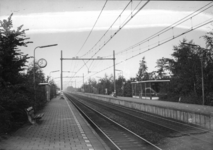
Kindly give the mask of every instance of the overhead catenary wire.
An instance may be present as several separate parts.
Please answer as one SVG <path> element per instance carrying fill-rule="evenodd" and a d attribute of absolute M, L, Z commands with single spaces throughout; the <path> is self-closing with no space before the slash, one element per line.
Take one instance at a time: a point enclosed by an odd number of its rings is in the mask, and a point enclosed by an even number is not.
<path fill-rule="evenodd" d="M 146 6 L 150 0 L 149 0 L 144 3 L 146 4 L 144 4 L 138 9 L 136 13 L 131 16 L 119 29 L 114 33 L 113 37 L 127 24 L 130 20 L 134 18 L 136 14 Z M 105 43 L 91 58 L 92 59 L 93 58 L 96 53 L 97 55 L 97 52 L 98 52 L 113 38 L 111 37 L 107 42 L 107 43 Z M 79 69 L 78 68 L 77 74 L 85 65 L 85 64 Z M 89 59 L 86 63 L 89 61 L 90 61 Z"/>
<path fill-rule="evenodd" d="M 116 22 L 127 8 L 131 2 L 131 0 L 125 7 L 119 15 L 107 30 L 102 36 L 96 43 L 88 52 L 81 56 L 79 57 L 84 57 L 86 55 L 91 51 L 92 51 L 94 47 L 98 45 L 98 43 L 104 38 L 102 37 L 106 37 L 105 36 Z"/>
<path fill-rule="evenodd" d="M 211 7 L 212 7 L 212 5 L 207 8 L 206 8 L 205 7 L 212 3 L 211 1 L 210 3 L 206 5 L 194 12 L 189 15 L 188 15 L 180 20 L 171 25 L 167 27 L 155 34 L 146 39 L 147 40 L 153 36 L 157 37 L 164 32 L 169 31 L 167 30 L 166 29 L 170 28 L 168 29 L 170 30 L 178 25 L 184 22 L 184 21 L 183 20 L 187 18 L 188 18 L 187 20 L 191 19 L 192 17 L 192 15 L 194 15 L 193 17 L 197 15 Z M 190 32 L 203 26 L 213 21 L 211 20 L 204 23 L 203 23 L 197 26 L 192 27 L 191 29 L 187 31 L 176 36 L 172 35 L 175 37 L 170 38 L 166 40 L 165 40 L 157 45 L 148 49 L 148 50 L 141 52 L 133 56 L 128 58 L 125 60 L 126 61 L 138 56 L 139 55 L 140 55 L 151 50 L 168 42 L 185 34 Z M 140 42 L 126 49 L 132 48 L 130 49 L 134 48 L 133 46 L 135 46 L 136 47 L 141 45 L 145 40 L 144 40 Z M 110 68 L 112 68 L 112 66 L 106 68 L 105 69 L 98 72 L 92 75 L 90 75 L 90 77 L 101 72 L 106 70 Z M 123 62 L 125 62 L 123 61 L 120 62 L 115 64 L 117 65 Z M 183 21 L 183 22 L 180 23 L 180 21 Z M 205 9 L 203 10 L 202 10 L 204 7 Z M 120 51 L 119 53 L 121 53 Z"/>
<path fill-rule="evenodd" d="M 89 67 L 90 69 L 94 61 L 93 59 Z"/>
<path fill-rule="evenodd" d="M 104 46 L 103 44 L 102 46 L 92 57 L 92 58 L 106 45 L 119 31 L 133 18 L 134 18 L 135 15 L 139 13 L 138 12 L 144 8 L 148 3 L 150 1 L 147 1 L 143 6 L 138 9 L 140 10 L 136 10 L 138 11 L 133 15 L 131 13 L 131 17 L 128 19 L 126 20 L 128 21 L 125 21 L 123 25 L 115 32 L 114 32 L 113 36 L 109 39 L 107 40 L 109 41 L 105 42 Z M 128 18 L 130 16 L 126 17 Z M 137 7 L 139 4 L 136 6 Z"/>
<path fill-rule="evenodd" d="M 131 14 L 130 12 L 129 16 L 127 16 L 126 20 L 124 20 L 123 24 L 119 26 L 119 29 L 115 32 L 114 33 L 111 37 L 112 38 L 108 39 L 108 41 L 103 44 L 105 45 L 101 45 L 103 46 L 96 52 L 94 53 L 96 54 L 92 54 L 94 55 L 90 58 L 92 58 L 106 45 L 119 31 L 133 18 L 139 11 L 145 7 L 148 2 L 146 2 L 141 8 L 140 6 L 140 10 L 139 8 L 136 13 L 133 15 L 132 14 L 132 4 L 131 7 Z M 142 1 L 141 0 L 139 4 L 138 2 L 138 4 L 134 9 L 133 11 L 135 11 Z M 132 3 L 132 0 L 131 1 Z"/>
<path fill-rule="evenodd" d="M 115 64 L 116 65 L 118 65 L 124 62 L 134 58 L 140 55 L 152 50 L 153 49 L 162 45 L 183 35 L 188 33 L 201 27 L 213 22 L 213 18 L 210 19 L 199 25 L 198 25 L 195 27 L 180 34 L 176 36 L 172 37 L 168 39 L 167 39 L 159 44 L 157 44 L 157 45 L 147 49 L 147 50 L 141 52 L 126 59 Z M 110 66 L 100 71 L 93 74 L 88 77 L 84 77 L 86 78 L 89 78 L 97 74 L 109 69 L 113 67 L 114 66 Z"/>
<path fill-rule="evenodd" d="M 213 5 L 212 5 L 209 4 L 211 4 L 213 3 L 213 1 L 207 4 L 190 14 L 179 20 L 165 28 L 161 30 L 147 38 L 142 41 L 139 42 L 121 51 L 116 53 L 116 55 L 118 55 L 130 50 L 146 42 L 148 42 L 153 39 L 160 36 L 162 34 L 185 22 L 190 19 L 191 19 L 196 16 L 208 9 L 212 7 Z M 104 56 L 104 58 L 113 56 L 111 55 L 106 55 L 108 56 Z M 210 5 L 211 6 L 207 6 L 209 5 Z"/>
<path fill-rule="evenodd" d="M 93 30 L 96 25 L 96 24 L 98 21 L 106 5 L 108 0 L 105 1 L 107 2 L 105 2 L 103 7 L 101 11 L 98 16 L 98 17 L 95 22 L 95 23 L 90 31 L 90 32 L 87 37 L 83 44 L 79 50 L 76 55 L 78 55 L 78 54 L 82 49 L 86 43 L 90 36 Z"/>
<path fill-rule="evenodd" d="M 108 1 L 109 0 L 106 0 L 101 10 L 101 11 L 98 16 L 91 30 L 90 31 L 90 32 L 87 37 L 80 49 L 78 51 L 76 55 L 76 57 L 81 50 L 82 50 L 90 36 L 98 21 L 106 5 Z M 76 66 L 77 65 L 73 65 L 75 66 L 73 70 L 75 70 Z"/>
<path fill-rule="evenodd" d="M 129 2 L 122 11 L 119 15 L 111 25 L 108 29 L 96 43 L 90 50 L 92 53 L 92 51 L 97 44 L 104 38 L 109 31 L 118 20 L 119 18 L 120 20 L 121 16 L 126 9 L 129 5 L 131 2 L 132 4 L 132 0 L 129 1 Z M 104 42 L 104 46 L 109 42 L 108 40 L 106 44 L 106 42 Z M 96 52 L 92 57 L 93 59 L 94 55 L 98 54 Z M 93 63 L 94 61 L 94 59 L 90 65 L 90 67 Z M 90 52 L 88 51 L 89 52 L 84 55 L 82 57 L 89 53 Z M 99 48 L 99 52 L 101 49 L 102 48 Z M 139 4 L 142 2 L 141 0 Z M 114 34 L 113 36 L 110 38 L 113 38 Z M 132 5 L 130 6 L 132 7 Z M 132 10 L 132 8 L 130 9 Z M 89 62 L 88 60 L 87 62 Z"/>
<path fill-rule="evenodd" d="M 86 55 L 91 51 L 92 51 L 95 46 L 98 45 L 98 44 L 103 38 L 112 27 L 116 22 L 118 19 L 123 13 L 129 5 L 131 2 L 131 0 L 128 2 L 128 3 L 117 18 L 115 20 L 105 33 L 103 35 L 96 43 L 88 52 L 81 56 L 79 57 L 82 57 Z M 89 60 L 87 62 L 83 64 L 83 65 L 76 73 L 75 75 L 74 73 L 74 76 L 87 64 Z M 74 70 L 76 68 L 75 66 Z"/>
<path fill-rule="evenodd" d="M 118 29 L 114 34 L 107 42 L 107 43 L 104 44 L 98 51 L 98 52 L 112 39 L 125 25 L 133 18 L 134 18 L 135 15 L 142 9 L 147 5 L 150 0 L 146 1 L 144 5 L 140 7 L 134 15 L 130 15 L 132 16 L 123 24 L 123 26 Z M 93 48 L 88 51 L 90 51 L 97 45 L 100 40 L 101 42 L 101 40 L 105 35 L 112 27 L 115 23 L 120 17 L 132 1 L 132 0 L 126 5 L 126 6 L 120 14 L 109 28 L 100 39 L 93 47 Z M 84 64 L 73 76 L 75 76 L 75 74 L 76 74 L 86 65 Z M 137 8 L 142 1 L 143 0 L 141 0 L 139 4 L 136 6 L 134 10 Z M 97 52 L 91 57 L 92 59 L 96 53 L 97 55 Z M 84 55 L 79 57 L 82 57 L 86 55 L 87 53 Z M 85 63 L 87 64 L 90 60 L 89 60 Z"/>

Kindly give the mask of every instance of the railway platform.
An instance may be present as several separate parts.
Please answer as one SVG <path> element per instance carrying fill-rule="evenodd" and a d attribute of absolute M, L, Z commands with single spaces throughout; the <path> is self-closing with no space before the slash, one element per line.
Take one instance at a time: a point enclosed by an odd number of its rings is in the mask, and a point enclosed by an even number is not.
<path fill-rule="evenodd" d="M 109 148 L 101 139 L 92 128 L 80 114 L 74 106 L 66 99 L 60 99 L 60 96 L 49 101 L 46 106 L 42 112 L 44 112 L 44 116 L 38 124 L 32 125 L 28 124 L 24 126 L 11 135 L 7 137 L 7 139 L 0 141 L 0 150 L 109 150 Z"/>

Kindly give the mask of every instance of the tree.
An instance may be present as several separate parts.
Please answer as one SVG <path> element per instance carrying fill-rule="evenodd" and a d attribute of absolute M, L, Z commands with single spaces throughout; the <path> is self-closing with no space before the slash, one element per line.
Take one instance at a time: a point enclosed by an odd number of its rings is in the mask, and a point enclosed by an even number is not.
<path fill-rule="evenodd" d="M 205 102 L 206 100 L 205 104 L 209 105 L 213 105 L 213 91 L 212 93 L 213 85 L 213 69 L 212 71 L 213 63 L 213 29 L 212 27 L 212 31 L 208 32 L 207 33 L 207 34 L 203 36 L 204 39 L 206 43 L 206 48 L 208 49 L 203 49 L 202 52 L 203 50 L 204 68 L 205 66 L 204 71 L 205 79 L 204 77 L 205 91 L 205 99 L 206 97 Z"/>
<path fill-rule="evenodd" d="M 157 68 L 159 69 L 154 73 L 157 73 L 157 78 L 159 79 L 170 78 L 171 76 L 171 70 L 170 72 L 171 68 L 171 59 L 165 58 L 160 58 L 162 59 L 158 59 L 156 63 L 157 63 L 156 69 Z"/>
<path fill-rule="evenodd" d="M 24 83 L 25 84 L 24 88 L 28 88 L 27 89 L 30 95 L 28 95 L 29 99 L 32 101 L 33 101 L 32 105 L 34 106 L 34 105 L 38 108 L 34 108 L 37 110 L 39 108 L 43 107 L 43 106 L 46 102 L 46 92 L 44 87 L 39 85 L 39 83 L 43 83 L 48 82 L 45 80 L 45 76 L 43 72 L 40 67 L 36 65 L 35 68 L 35 75 L 36 95 L 36 102 L 34 102 L 35 90 L 34 92 L 33 74 L 33 71 L 34 67 L 33 63 L 30 63 L 27 70 L 27 74 L 24 75 L 25 80 Z"/>
<path fill-rule="evenodd" d="M 125 82 L 124 87 L 124 96 L 127 97 L 132 97 L 132 86 L 131 82 L 132 82 L 135 80 L 131 78 Z"/>
<path fill-rule="evenodd" d="M 23 46 L 27 47 L 27 44 L 33 42 L 25 41 L 29 39 L 30 38 L 24 38 L 26 37 L 25 32 L 27 30 L 22 30 L 23 25 L 19 26 L 16 31 L 12 29 L 13 26 L 11 18 L 13 14 L 11 14 L 8 18 L 7 20 L 0 21 L 0 86 L 6 87 L 6 84 L 18 84 L 19 82 L 20 81 L 16 79 L 20 76 L 19 72 L 22 71 L 28 58 L 29 58 L 28 55 L 23 55 L 21 51 L 17 48 Z"/>
<path fill-rule="evenodd" d="M 116 94 L 119 96 L 123 96 L 124 92 L 124 88 L 125 82 L 126 82 L 124 77 L 123 76 L 119 76 L 117 80 L 116 81 Z"/>
<path fill-rule="evenodd" d="M 97 87 L 97 83 L 95 79 L 91 78 L 89 78 L 88 83 L 87 82 L 83 84 L 85 85 L 81 85 L 83 86 L 80 88 L 85 90 L 85 92 L 90 93 L 98 93 Z"/>
<path fill-rule="evenodd" d="M 202 69 L 203 71 L 204 84 L 206 104 L 209 104 L 210 102 L 208 95 L 212 95 L 211 89 L 213 88 L 212 83 L 213 85 L 213 72 L 211 68 L 213 67 L 213 58 L 212 52 L 208 50 L 202 49 L 196 46 L 191 46 L 195 44 L 191 41 L 187 42 L 187 40 L 183 39 L 178 46 L 173 47 L 174 51 L 172 55 L 173 59 L 164 58 L 159 61 L 158 62 L 158 66 L 159 70 L 158 71 L 161 76 L 165 68 L 171 71 L 171 76 L 169 92 L 170 96 L 176 98 L 175 102 L 176 101 L 181 97 L 182 98 L 182 102 L 186 102 L 200 104 L 202 103 Z M 192 45 L 188 45 L 184 43 L 188 43 Z"/>
<path fill-rule="evenodd" d="M 149 79 L 149 76 L 147 72 L 147 67 L 145 59 L 145 57 L 143 57 L 139 64 L 139 68 L 138 72 L 136 76 L 137 81 L 145 80 Z"/>
<path fill-rule="evenodd" d="M 187 41 L 186 39 L 183 39 L 178 46 L 174 46 L 174 52 L 172 55 L 174 59 L 170 59 L 171 66 L 171 71 L 173 75 L 172 77 L 171 84 L 174 87 L 172 91 L 175 95 L 182 96 L 188 96 L 192 94 L 192 92 L 195 97 L 197 97 L 198 91 L 200 91 L 201 84 L 200 78 L 201 80 L 201 65 L 200 54 L 199 50 L 194 48 L 189 45 L 183 44 L 188 42 Z M 188 43 L 193 44 L 192 40 Z"/>
<path fill-rule="evenodd" d="M 32 43 L 27 41 L 30 38 L 26 38 L 25 31 L 27 30 L 22 30 L 23 25 L 19 26 L 16 30 L 13 29 L 12 18 L 12 13 L 7 20 L 0 21 L 0 90 L 0 119 L 0 132 L 6 132 L 11 129 L 14 129 L 16 126 L 21 124 L 26 119 L 26 115 L 24 109 L 31 104 L 32 100 L 30 97 L 30 86 L 28 86 L 26 81 L 26 77 L 22 72 L 29 55 L 24 55 L 18 48 L 25 46 L 26 47 L 28 43 Z"/>
<path fill-rule="evenodd" d="M 209 31 L 211 32 L 206 32 L 208 33 L 204 36 L 203 37 L 206 42 L 206 48 L 208 48 L 213 49 L 213 31 Z M 212 30 L 213 30 L 213 29 L 212 28 Z"/>
<path fill-rule="evenodd" d="M 112 76 L 108 76 L 106 73 L 103 79 L 102 77 L 99 81 L 98 86 L 98 90 L 100 94 L 111 94 L 112 93 L 114 88 L 113 85 L 113 76 L 111 75 Z"/>
<path fill-rule="evenodd" d="M 36 111 L 44 105 L 46 101 L 46 95 L 45 88 L 37 85 L 39 84 L 37 83 L 46 82 L 44 74 L 41 69 L 37 66 L 35 67 L 36 85 L 36 91 L 37 95 L 37 99 L 38 100 L 34 101 L 34 97 L 33 78 L 33 64 L 30 64 L 28 68 L 27 73 L 22 73 L 28 59 L 28 55 L 24 55 L 19 48 L 28 46 L 26 45 L 33 42 L 25 41 L 30 38 L 26 38 L 25 31 L 27 30 L 22 30 L 23 24 L 15 30 L 12 29 L 13 26 L 12 21 L 12 13 L 7 20 L 0 21 L 0 96 L 0 134 L 4 133 L 16 128 L 25 123 L 27 119 L 25 109 L 30 106 L 36 106 Z M 54 86 L 54 83 L 50 84 Z"/>

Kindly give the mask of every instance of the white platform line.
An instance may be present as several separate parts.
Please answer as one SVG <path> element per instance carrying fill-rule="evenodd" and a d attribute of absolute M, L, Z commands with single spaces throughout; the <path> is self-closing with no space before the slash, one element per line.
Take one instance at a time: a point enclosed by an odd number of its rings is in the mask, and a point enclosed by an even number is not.
<path fill-rule="evenodd" d="M 85 138 L 88 140 L 85 140 L 85 144 L 86 142 L 87 144 L 86 143 L 87 147 L 91 148 L 91 150 L 93 149 L 93 147 L 88 139 L 81 126 L 75 115 L 70 106 L 66 98 L 65 96 L 65 100 L 71 112 L 78 127 L 80 132 L 81 132 L 81 134 L 84 140 Z M 89 143 L 91 144 L 88 144 Z"/>

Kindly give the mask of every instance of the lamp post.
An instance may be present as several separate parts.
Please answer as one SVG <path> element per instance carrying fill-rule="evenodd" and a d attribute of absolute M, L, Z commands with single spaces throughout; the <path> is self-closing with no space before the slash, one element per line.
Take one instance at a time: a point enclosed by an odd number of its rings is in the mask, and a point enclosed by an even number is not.
<path fill-rule="evenodd" d="M 33 77 L 34 91 L 34 109 L 36 112 L 36 106 L 35 108 L 36 102 L 36 85 L 35 81 L 36 83 L 35 76 L 35 52 L 37 48 L 45 48 L 59 45 L 57 44 L 53 44 L 51 45 L 37 46 L 34 50 L 34 58 L 33 71 Z"/>
<path fill-rule="evenodd" d="M 63 91 L 63 72 L 67 72 L 70 73 L 70 71 L 64 71 L 62 70 L 62 67 L 61 67 L 61 77 L 60 77 L 61 78 L 61 92 Z M 61 66 L 62 66 L 62 63 L 61 63 Z M 61 55 L 62 55 L 62 52 Z M 62 62 L 62 61 L 61 62 Z"/>
<path fill-rule="evenodd" d="M 51 73 L 58 72 L 61 70 L 57 70 L 55 71 L 51 71 L 49 74 L 50 77 L 51 75 Z"/>
<path fill-rule="evenodd" d="M 49 74 L 50 78 L 51 77 L 51 73 L 58 72 L 61 70 L 57 70 L 55 71 L 51 71 Z"/>
<path fill-rule="evenodd" d="M 202 105 L 206 104 L 205 103 L 205 98 L 204 87 L 204 83 L 203 70 L 203 54 L 202 52 L 201 61 L 201 74 L 202 88 Z M 182 43 L 184 44 L 196 47 L 198 47 L 199 50 L 204 50 L 206 49 L 202 48 L 198 45 L 187 43 Z"/>
<path fill-rule="evenodd" d="M 84 81 L 84 73 L 83 75 L 83 87 L 85 93 Z"/>
<path fill-rule="evenodd" d="M 121 70 L 116 69 L 115 71 L 120 71 L 122 75 L 123 78 L 123 71 Z"/>

